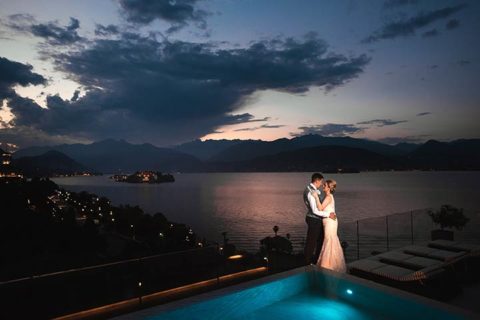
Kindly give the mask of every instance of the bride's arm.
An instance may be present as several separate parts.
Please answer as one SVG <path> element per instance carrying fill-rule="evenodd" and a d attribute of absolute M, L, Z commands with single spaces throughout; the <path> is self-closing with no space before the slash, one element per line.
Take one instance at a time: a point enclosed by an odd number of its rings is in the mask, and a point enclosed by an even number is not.
<path fill-rule="evenodd" d="M 311 192 L 315 199 L 316 203 L 318 209 L 322 211 L 326 208 L 331 201 L 331 197 L 329 196 L 324 199 L 323 203 L 320 201 L 318 193 L 314 192 Z"/>

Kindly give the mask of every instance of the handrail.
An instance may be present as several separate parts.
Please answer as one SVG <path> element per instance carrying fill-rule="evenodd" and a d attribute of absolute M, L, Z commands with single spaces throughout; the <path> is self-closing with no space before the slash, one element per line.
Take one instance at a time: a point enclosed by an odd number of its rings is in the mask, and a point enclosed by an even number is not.
<path fill-rule="evenodd" d="M 210 245 L 205 247 L 176 251 L 160 254 L 142 257 L 128 259 L 96 265 L 84 267 L 70 269 L 48 273 L 37 275 L 33 275 L 26 277 L 9 280 L 1 282 L 0 281 L 0 285 L 4 285 L 19 282 L 59 275 L 67 274 L 77 272 L 99 269 L 111 266 L 125 264 L 133 262 L 138 262 L 142 261 L 156 258 L 161 257 L 171 256 L 177 254 L 186 253 L 194 251 L 198 251 L 217 247 L 217 245 Z"/>

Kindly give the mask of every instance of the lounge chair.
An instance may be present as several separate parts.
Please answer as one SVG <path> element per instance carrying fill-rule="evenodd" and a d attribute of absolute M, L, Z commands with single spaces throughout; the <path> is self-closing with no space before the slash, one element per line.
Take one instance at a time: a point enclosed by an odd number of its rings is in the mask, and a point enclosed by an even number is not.
<path fill-rule="evenodd" d="M 383 253 L 364 259 L 352 262 L 348 264 L 349 273 L 371 280 L 389 285 L 416 293 L 439 299 L 447 299 L 457 293 L 461 288 L 459 283 L 456 278 L 453 264 L 465 257 L 465 253 L 451 252 L 432 248 L 417 246 L 409 246 L 400 249 Z"/>
<path fill-rule="evenodd" d="M 392 251 L 383 253 L 376 256 L 376 258 L 385 263 L 396 265 L 398 266 L 415 270 L 419 270 L 425 268 L 435 267 L 440 268 L 444 267 L 444 262 L 434 259 L 417 256 L 405 253 L 401 251 Z"/>
<path fill-rule="evenodd" d="M 440 240 L 436 240 L 428 243 L 428 247 L 439 249 L 456 252 L 466 252 L 471 256 L 480 256 L 480 245 L 477 245 L 469 243 L 458 241 Z"/>
<path fill-rule="evenodd" d="M 438 260 L 442 261 L 446 263 L 452 264 L 462 260 L 466 257 L 467 252 L 463 251 L 458 252 L 443 250 L 435 248 L 415 245 L 404 247 L 400 249 L 404 253 L 422 257 Z"/>
<path fill-rule="evenodd" d="M 467 282 L 476 281 L 480 280 L 480 275 L 478 271 L 480 267 L 480 245 L 479 245 L 458 241 L 440 240 L 430 241 L 428 245 L 431 248 L 441 249 L 447 251 L 458 253 L 465 253 L 466 257 L 462 277 L 463 280 Z"/>
<path fill-rule="evenodd" d="M 348 266 L 350 273 L 363 275 L 368 277 L 369 274 L 395 281 L 402 282 L 413 282 L 430 279 L 438 276 L 444 273 L 444 271 L 441 267 L 433 266 L 420 268 L 416 270 L 409 268 L 387 263 L 376 257 L 373 259 L 369 258 L 356 261 L 349 264 Z"/>

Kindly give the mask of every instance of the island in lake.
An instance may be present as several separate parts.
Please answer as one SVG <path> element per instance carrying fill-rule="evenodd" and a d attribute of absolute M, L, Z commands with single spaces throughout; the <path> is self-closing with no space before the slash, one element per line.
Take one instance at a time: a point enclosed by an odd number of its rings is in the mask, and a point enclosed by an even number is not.
<path fill-rule="evenodd" d="M 113 175 L 112 177 L 116 182 L 139 183 L 157 183 L 174 182 L 175 180 L 172 174 L 162 174 L 161 172 L 149 171 L 138 171 L 133 174 L 129 175 L 123 174 Z"/>

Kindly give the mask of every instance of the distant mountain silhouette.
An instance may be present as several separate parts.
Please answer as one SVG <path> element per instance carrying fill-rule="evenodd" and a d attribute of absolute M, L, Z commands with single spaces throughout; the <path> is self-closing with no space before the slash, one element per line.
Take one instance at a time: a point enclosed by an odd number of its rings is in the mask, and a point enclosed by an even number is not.
<path fill-rule="evenodd" d="M 407 157 L 411 165 L 412 166 L 423 169 L 442 170 L 480 170 L 480 139 L 463 139 L 450 142 L 441 142 L 434 140 L 430 140 L 410 153 Z"/>
<path fill-rule="evenodd" d="M 412 152 L 418 148 L 421 144 L 402 142 L 404 143 L 399 143 L 394 145 L 394 146 L 397 150 L 401 150 L 404 154 L 407 154 Z"/>
<path fill-rule="evenodd" d="M 93 174 L 93 170 L 86 167 L 60 152 L 51 150 L 41 155 L 17 158 L 12 161 L 12 164 L 22 172 L 25 176 L 30 177 L 36 176 L 40 177 L 64 174 L 76 174 L 88 172 Z"/>
<path fill-rule="evenodd" d="M 273 155 L 259 157 L 249 160 L 234 162 L 224 162 L 210 163 L 210 171 L 252 171 L 261 172 L 304 171 L 336 171 L 339 169 L 348 171 L 352 170 L 387 170 L 400 168 L 401 166 L 394 158 L 363 149 L 338 146 L 316 146 L 318 147 L 305 148 L 287 152 L 283 152 Z"/>
<path fill-rule="evenodd" d="M 219 140 L 195 141 L 170 148 L 160 148 L 150 144 L 132 144 L 125 141 L 108 139 L 90 144 L 76 144 L 45 147 L 31 147 L 14 152 L 14 158 L 26 156 L 37 156 L 51 150 L 59 151 L 85 166 L 103 173 L 130 173 L 140 170 L 168 172 L 239 171 L 256 171 L 269 170 L 274 171 L 327 170 L 335 170 L 340 168 L 367 170 L 408 169 L 433 170 L 480 170 L 480 139 L 459 140 L 448 142 L 429 141 L 424 144 L 412 144 L 404 143 L 393 146 L 373 141 L 348 137 L 324 137 L 317 135 L 308 135 L 289 139 L 280 139 L 273 141 L 249 140 Z M 265 165 L 266 161 L 276 164 L 269 167 Z"/>
<path fill-rule="evenodd" d="M 147 143 L 143 144 L 131 144 L 123 140 L 118 140 L 108 139 L 90 144 L 65 144 L 56 146 L 38 147 L 31 147 L 17 151 L 14 155 L 16 157 L 38 155 L 49 150 L 55 150 L 63 153 L 75 160 L 98 171 L 105 173 L 128 172 L 134 172 L 138 170 L 149 170 L 166 172 L 183 171 L 197 171 L 201 170 L 202 164 L 198 159 L 190 155 L 168 148 L 160 148 Z"/>
<path fill-rule="evenodd" d="M 218 162 L 240 161 L 253 159 L 261 156 L 272 155 L 282 152 L 286 152 L 304 148 L 320 146 L 341 146 L 362 149 L 389 156 L 400 155 L 407 153 L 400 148 L 373 141 L 348 137 L 325 137 L 318 135 L 305 135 L 287 140 L 286 138 L 271 141 L 251 140 L 236 144 L 222 151 L 210 159 L 211 161 Z"/>
<path fill-rule="evenodd" d="M 201 160 L 204 161 L 208 160 L 219 153 L 228 148 L 243 142 L 245 141 L 238 139 L 232 140 L 220 139 L 222 140 L 207 140 L 203 141 L 199 140 L 196 140 L 172 147 L 181 152 L 192 155 Z"/>

